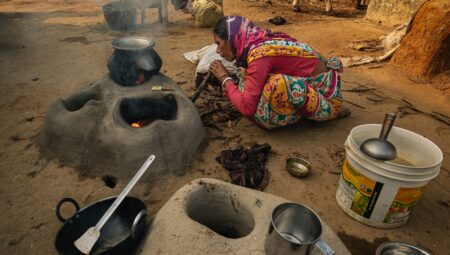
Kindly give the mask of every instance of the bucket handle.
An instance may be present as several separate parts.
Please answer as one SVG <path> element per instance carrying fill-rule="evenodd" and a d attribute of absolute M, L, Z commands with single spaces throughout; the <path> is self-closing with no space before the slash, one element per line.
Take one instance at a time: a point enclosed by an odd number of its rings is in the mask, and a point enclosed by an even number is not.
<path fill-rule="evenodd" d="M 68 197 L 66 197 L 62 199 L 57 203 L 55 210 L 57 218 L 63 223 L 65 223 L 68 219 L 64 218 L 61 214 L 60 209 L 62 205 L 63 204 L 67 202 L 73 204 L 76 210 L 74 214 L 74 215 L 80 210 L 80 206 L 79 205 L 75 199 Z"/>
<path fill-rule="evenodd" d="M 141 233 L 139 233 L 140 231 L 140 227 L 138 227 L 142 224 L 146 224 L 147 213 L 145 209 L 143 209 L 138 213 L 133 222 L 131 229 L 131 235 L 132 239 L 138 239 Z"/>
<path fill-rule="evenodd" d="M 315 244 L 315 245 L 323 254 L 328 255 L 335 255 L 335 253 L 333 249 L 324 241 L 321 239 L 319 239 Z"/>

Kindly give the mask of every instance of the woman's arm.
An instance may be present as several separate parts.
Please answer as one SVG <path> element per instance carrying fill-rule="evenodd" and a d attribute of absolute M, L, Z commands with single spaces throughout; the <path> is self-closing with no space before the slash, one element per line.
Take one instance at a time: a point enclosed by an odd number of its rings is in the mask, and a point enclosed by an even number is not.
<path fill-rule="evenodd" d="M 240 111 L 243 116 L 247 118 L 251 118 L 256 111 L 258 103 L 268 76 L 271 71 L 272 67 L 272 58 L 260 58 L 260 59 L 252 61 L 249 65 L 247 69 L 247 74 L 245 78 L 245 88 L 243 92 L 240 92 L 236 84 L 232 80 L 227 81 L 224 85 L 224 90 L 225 94 L 230 100 L 235 107 Z"/>

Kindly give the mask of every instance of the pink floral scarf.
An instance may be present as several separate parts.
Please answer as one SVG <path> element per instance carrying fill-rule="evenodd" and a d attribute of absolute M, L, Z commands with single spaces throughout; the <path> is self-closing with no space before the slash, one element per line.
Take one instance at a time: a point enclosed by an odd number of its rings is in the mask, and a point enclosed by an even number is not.
<path fill-rule="evenodd" d="M 265 41 L 270 40 L 276 39 L 280 39 L 288 41 L 298 41 L 284 33 L 280 32 L 273 32 L 269 30 L 260 28 L 254 25 L 251 21 L 244 17 L 238 16 L 228 16 L 226 19 L 227 25 L 228 37 L 228 41 L 231 47 L 232 52 L 236 58 L 236 64 L 237 66 L 246 68 L 248 64 L 247 61 L 247 57 L 250 51 Z"/>

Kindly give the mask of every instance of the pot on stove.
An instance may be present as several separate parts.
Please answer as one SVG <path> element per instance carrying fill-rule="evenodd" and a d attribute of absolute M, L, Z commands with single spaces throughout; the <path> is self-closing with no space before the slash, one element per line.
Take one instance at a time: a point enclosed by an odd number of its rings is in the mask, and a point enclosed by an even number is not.
<path fill-rule="evenodd" d="M 139 84 L 149 79 L 152 75 L 156 74 L 160 71 L 162 64 L 161 58 L 153 48 L 155 44 L 153 40 L 143 37 L 132 36 L 115 39 L 111 44 L 111 45 L 115 50 L 109 59 L 107 65 L 110 72 L 110 77 L 117 83 L 124 86 L 131 86 Z"/>

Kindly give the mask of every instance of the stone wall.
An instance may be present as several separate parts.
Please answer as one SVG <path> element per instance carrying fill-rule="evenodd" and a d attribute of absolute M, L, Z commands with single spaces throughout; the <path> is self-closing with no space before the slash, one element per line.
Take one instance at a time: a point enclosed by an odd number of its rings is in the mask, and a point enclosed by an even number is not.
<path fill-rule="evenodd" d="M 408 21 L 413 15 L 416 11 L 426 0 L 371 0 L 368 6 L 367 12 L 365 18 L 372 21 L 376 22 L 380 22 L 385 25 L 392 26 L 402 24 Z"/>

